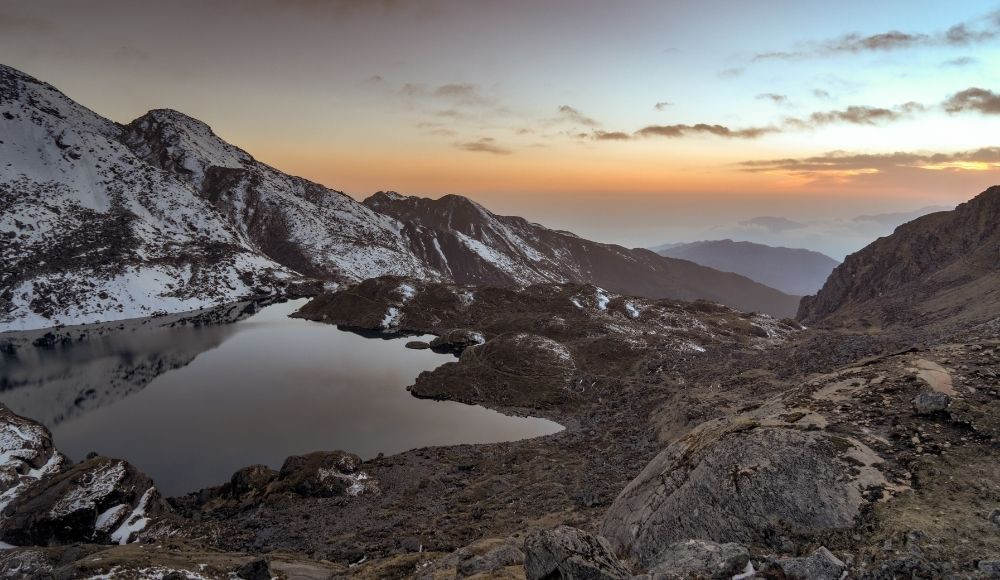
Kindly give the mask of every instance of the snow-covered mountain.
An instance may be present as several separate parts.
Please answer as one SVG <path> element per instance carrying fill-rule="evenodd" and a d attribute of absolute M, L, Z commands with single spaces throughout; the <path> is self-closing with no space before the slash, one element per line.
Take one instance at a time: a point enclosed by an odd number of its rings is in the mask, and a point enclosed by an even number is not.
<path fill-rule="evenodd" d="M 757 310 L 784 316 L 795 312 L 797 299 L 742 277 L 649 252 L 593 242 L 513 217 L 496 216 L 478 204 L 456 195 L 433 200 L 380 192 L 361 203 L 340 192 L 272 168 L 216 136 L 206 124 L 172 110 L 153 110 L 127 125 L 119 125 L 72 101 L 53 87 L 9 67 L 0 67 L 0 331 L 112 320 L 189 310 L 256 295 L 281 293 L 298 280 L 311 279 L 348 283 L 387 274 L 433 280 L 519 284 L 575 281 L 595 284 L 616 292 L 656 298 L 709 299 L 747 310 Z"/>
<path fill-rule="evenodd" d="M 141 159 L 122 141 L 127 130 L 72 101 L 56 89 L 8 67 L 0 67 L 0 248 L 0 330 L 47 327 L 52 325 L 145 316 L 158 312 L 190 310 L 252 294 L 276 292 L 295 273 L 257 251 L 206 199 L 196 195 L 177 175 L 160 170 Z"/>

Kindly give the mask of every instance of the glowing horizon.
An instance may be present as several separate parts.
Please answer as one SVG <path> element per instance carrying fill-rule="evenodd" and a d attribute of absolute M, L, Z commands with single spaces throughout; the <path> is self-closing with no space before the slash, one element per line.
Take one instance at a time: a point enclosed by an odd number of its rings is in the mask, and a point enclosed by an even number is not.
<path fill-rule="evenodd" d="M 494 209 L 599 239 L 639 246 L 708 234 L 711 228 L 759 215 L 837 217 L 960 203 L 1000 180 L 1000 144 L 993 140 L 1000 118 L 1000 12 L 989 2 L 804 4 L 776 0 L 750 5 L 728 2 L 578 1 L 336 0 L 225 0 L 156 4 L 106 0 L 82 3 L 41 0 L 32 3 L 0 2 L 0 48 L 5 62 L 52 84 L 99 113 L 124 123 L 156 107 L 174 108 L 208 123 L 219 135 L 273 166 L 362 198 L 380 189 L 433 197 L 451 193 L 467 195 Z"/>

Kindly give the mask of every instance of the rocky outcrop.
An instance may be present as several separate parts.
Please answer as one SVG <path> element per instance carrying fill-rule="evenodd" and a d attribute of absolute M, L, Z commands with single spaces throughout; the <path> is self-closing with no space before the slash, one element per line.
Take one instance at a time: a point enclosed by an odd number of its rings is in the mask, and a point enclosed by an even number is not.
<path fill-rule="evenodd" d="M 138 536 L 155 532 L 161 523 L 156 520 L 169 510 L 148 478 L 125 461 L 96 456 L 39 482 L 9 506 L 0 527 L 0 540 L 15 545 L 52 545 L 82 542 L 124 544 L 135 540 Z"/>
<path fill-rule="evenodd" d="M 803 298 L 797 318 L 810 325 L 818 324 L 881 327 L 907 324 L 918 325 L 947 322 L 975 323 L 992 319 L 1000 309 L 1000 295 L 996 291 L 1000 280 L 1000 187 L 992 187 L 954 210 L 926 215 L 901 226 L 891 235 L 880 239 L 847 258 L 833 272 L 824 286 L 816 295 Z"/>
<path fill-rule="evenodd" d="M 4 513 L 11 504 L 17 502 L 28 489 L 42 479 L 50 477 L 63 468 L 67 461 L 53 446 L 50 432 L 41 424 L 19 416 L 10 411 L 6 406 L 0 405 L 0 513 Z"/>
<path fill-rule="evenodd" d="M 551 578 L 561 578 L 567 580 L 606 580 L 631 578 L 632 574 L 615 557 L 608 542 L 603 538 L 569 526 L 560 526 L 554 529 L 537 532 L 527 538 L 524 545 L 525 559 L 524 568 L 526 580 L 543 580 Z"/>
<path fill-rule="evenodd" d="M 617 498 L 606 515 L 601 531 L 619 553 L 625 554 L 643 566 L 654 566 L 660 554 L 674 543 L 689 538 L 702 538 L 717 542 L 731 542 L 779 549 L 790 539 L 808 538 L 851 528 L 866 501 L 861 492 L 884 478 L 863 458 L 871 452 L 860 442 L 818 431 L 764 426 L 754 421 L 724 420 L 706 423 L 660 453 Z"/>
<path fill-rule="evenodd" d="M 355 455 L 339 451 L 331 452 L 316 452 L 305 455 L 291 456 L 286 459 L 279 472 L 276 480 L 269 489 L 274 492 L 291 491 L 300 495 L 311 497 L 328 497 L 377 492 L 377 484 L 361 469 L 361 460 Z"/>

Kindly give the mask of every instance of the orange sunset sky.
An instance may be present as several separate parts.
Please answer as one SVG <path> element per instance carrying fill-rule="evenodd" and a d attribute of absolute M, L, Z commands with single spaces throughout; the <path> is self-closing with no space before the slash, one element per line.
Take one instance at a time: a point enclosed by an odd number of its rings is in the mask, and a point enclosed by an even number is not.
<path fill-rule="evenodd" d="M 449 193 L 467 195 L 500 213 L 513 214 L 599 240 L 634 246 L 719 237 L 736 237 L 815 248 L 839 258 L 885 232 L 855 227 L 854 216 L 956 205 L 1000 180 L 1000 93 L 1000 5 L 990 2 L 721 2 L 574 0 L 219 0 L 160 3 L 105 0 L 74 3 L 0 0 L 0 53 L 4 62 L 50 83 L 101 114 L 125 123 L 152 108 L 171 107 L 207 122 L 218 134 L 266 162 L 361 198 L 383 189 L 434 197 Z M 763 232 L 739 223 L 760 216 L 783 216 L 804 226 L 799 231 Z"/>

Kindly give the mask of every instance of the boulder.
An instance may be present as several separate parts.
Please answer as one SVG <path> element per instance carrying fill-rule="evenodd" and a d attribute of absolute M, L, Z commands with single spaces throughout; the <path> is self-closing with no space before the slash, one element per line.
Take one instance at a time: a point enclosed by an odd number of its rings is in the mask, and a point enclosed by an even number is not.
<path fill-rule="evenodd" d="M 930 415 L 947 410 L 951 403 L 951 397 L 945 393 L 933 392 L 924 392 L 916 396 L 912 402 L 915 413 L 919 415 Z"/>
<path fill-rule="evenodd" d="M 470 549 L 463 549 L 459 551 L 459 557 L 457 565 L 457 574 L 461 577 L 474 576 L 478 574 L 493 573 L 504 568 L 523 565 L 525 561 L 525 553 L 518 547 L 509 541 L 477 550 L 475 545 Z"/>
<path fill-rule="evenodd" d="M 750 560 L 747 548 L 736 543 L 721 544 L 700 540 L 686 540 L 669 545 L 657 558 L 657 564 L 651 567 L 649 571 L 654 578 L 666 580 L 675 578 L 680 579 L 692 577 L 718 579 L 728 579 L 745 571 Z"/>
<path fill-rule="evenodd" d="M 241 497 L 249 495 L 257 496 L 265 493 L 270 483 L 278 477 L 278 472 L 264 465 L 257 464 L 243 468 L 234 473 L 229 482 L 223 489 L 224 494 L 231 497 Z"/>
<path fill-rule="evenodd" d="M 362 461 L 358 456 L 341 451 L 315 452 L 305 455 L 291 456 L 286 459 L 278 474 L 278 478 L 270 487 L 272 491 L 279 492 L 290 491 L 303 496 L 316 497 L 328 497 L 354 495 L 375 490 L 374 483 L 361 469 Z"/>
<path fill-rule="evenodd" d="M 404 346 L 409 349 L 420 350 L 430 349 L 431 345 L 429 343 L 422 341 L 407 341 Z"/>
<path fill-rule="evenodd" d="M 527 580 L 539 580 L 553 578 L 560 578 L 564 580 L 597 580 L 631 578 L 631 574 L 617 559 L 607 541 L 603 538 L 569 526 L 560 526 L 554 529 L 537 532 L 526 538 L 524 546 L 525 562 L 524 567 Z"/>
<path fill-rule="evenodd" d="M 237 569 L 236 573 L 237 577 L 243 580 L 271 580 L 273 575 L 268 561 L 264 558 L 259 558 L 244 564 Z"/>
<path fill-rule="evenodd" d="M 654 566 L 664 550 L 677 542 L 690 538 L 778 548 L 790 538 L 801 540 L 851 527 L 865 500 L 861 492 L 888 485 L 875 465 L 882 461 L 871 449 L 850 438 L 819 431 L 800 430 L 789 427 L 764 427 L 753 421 L 716 420 L 703 424 L 661 452 L 617 497 L 605 517 L 601 531 L 618 554 L 626 554 L 645 567 Z"/>
<path fill-rule="evenodd" d="M 429 346 L 436 351 L 460 354 L 468 347 L 483 344 L 485 340 L 484 336 L 480 333 L 476 331 L 465 329 L 450 329 L 437 336 L 431 341 Z"/>
<path fill-rule="evenodd" d="M 792 580 L 839 580 L 846 569 L 845 564 L 824 547 L 820 547 L 807 557 L 787 558 L 769 561 L 762 568 L 762 573 L 769 577 L 776 574 L 776 569 L 780 569 L 783 577 Z"/>

